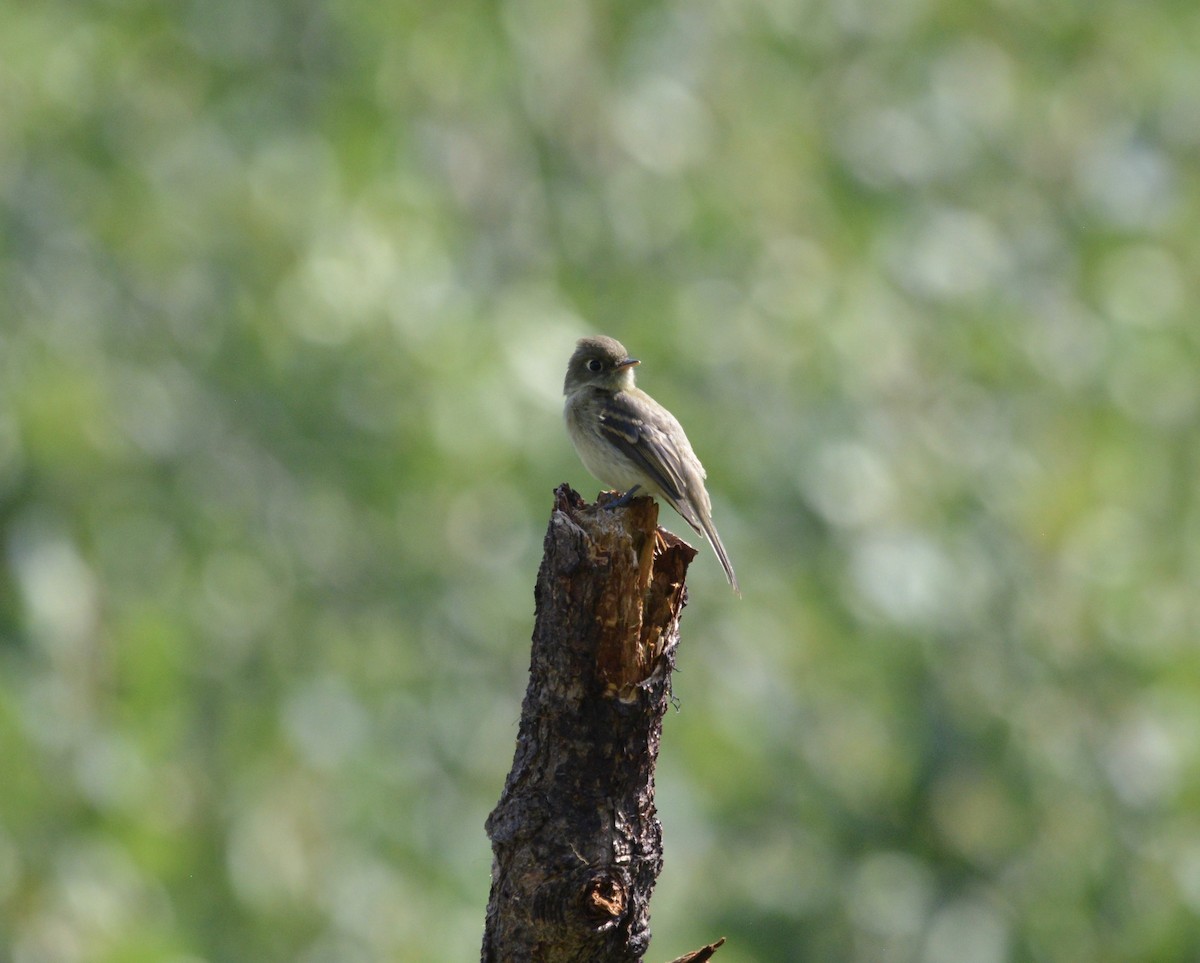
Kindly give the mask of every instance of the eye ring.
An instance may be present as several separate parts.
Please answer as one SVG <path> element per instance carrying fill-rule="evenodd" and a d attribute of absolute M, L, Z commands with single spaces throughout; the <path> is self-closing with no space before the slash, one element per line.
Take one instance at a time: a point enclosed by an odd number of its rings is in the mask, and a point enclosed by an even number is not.
<path fill-rule="evenodd" d="M 603 368 L 603 364 L 599 359 L 593 358 L 587 361 L 586 366 L 588 370 L 594 373 L 600 372 Z"/>

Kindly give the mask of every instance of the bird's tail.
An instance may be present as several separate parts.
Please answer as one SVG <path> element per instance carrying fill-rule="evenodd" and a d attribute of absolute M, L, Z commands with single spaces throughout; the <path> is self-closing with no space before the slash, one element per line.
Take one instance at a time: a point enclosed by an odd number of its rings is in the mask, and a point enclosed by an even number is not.
<path fill-rule="evenodd" d="M 705 536 L 712 546 L 724 570 L 730 584 L 737 595 L 741 596 L 740 587 L 731 562 L 714 525 L 707 513 L 699 513 Z"/>
<path fill-rule="evenodd" d="M 711 509 L 706 493 L 701 492 L 700 498 L 677 498 L 665 492 L 658 492 L 697 533 L 705 537 L 713 548 L 735 593 L 740 597 L 741 591 L 731 562 L 711 519 Z"/>

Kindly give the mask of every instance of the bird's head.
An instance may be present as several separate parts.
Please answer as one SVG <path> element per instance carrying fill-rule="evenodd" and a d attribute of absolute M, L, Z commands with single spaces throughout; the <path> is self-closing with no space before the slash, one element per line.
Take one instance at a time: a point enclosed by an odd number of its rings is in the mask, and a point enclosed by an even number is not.
<path fill-rule="evenodd" d="M 640 363 L 637 359 L 631 358 L 623 345 L 613 338 L 602 336 L 580 338 L 569 362 L 564 385 L 564 394 L 569 395 L 582 387 L 595 387 L 610 391 L 631 389 L 635 384 L 633 368 Z"/>

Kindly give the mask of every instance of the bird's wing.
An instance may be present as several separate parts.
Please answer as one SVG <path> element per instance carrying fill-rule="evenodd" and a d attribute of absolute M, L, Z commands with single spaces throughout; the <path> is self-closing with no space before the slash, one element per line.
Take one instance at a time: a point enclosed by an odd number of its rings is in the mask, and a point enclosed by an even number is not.
<path fill-rule="evenodd" d="M 717 555 L 730 583 L 740 596 L 740 590 L 733 567 L 713 523 L 707 494 L 702 483 L 688 484 L 688 468 L 702 479 L 705 475 L 704 469 L 694 454 L 682 428 L 672 415 L 645 394 L 623 391 L 608 395 L 602 400 L 599 417 L 600 433 L 656 486 L 660 495 L 701 535 L 707 538 Z"/>
<path fill-rule="evenodd" d="M 691 493 L 686 479 L 684 458 L 696 461 L 681 427 L 671 414 L 649 398 L 636 396 L 628 392 L 619 392 L 605 397 L 599 420 L 602 435 L 640 469 L 678 513 L 698 531 L 702 531 L 696 513 L 691 504 Z M 703 477 L 703 469 L 697 461 L 695 466 Z"/>

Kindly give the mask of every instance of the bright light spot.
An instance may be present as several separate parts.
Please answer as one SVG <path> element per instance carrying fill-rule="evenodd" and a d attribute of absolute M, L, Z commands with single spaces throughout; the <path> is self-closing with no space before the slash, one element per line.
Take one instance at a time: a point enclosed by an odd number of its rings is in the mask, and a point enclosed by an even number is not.
<path fill-rule="evenodd" d="M 856 545 L 851 564 L 851 576 L 855 590 L 872 608 L 900 624 L 922 626 L 931 622 L 951 605 L 948 596 L 953 568 L 943 551 L 924 535 L 913 532 L 866 537 Z"/>
<path fill-rule="evenodd" d="M 1127 805 L 1138 807 L 1153 805 L 1174 794 L 1178 786 L 1180 762 L 1178 751 L 1171 734 L 1158 720 L 1145 715 L 1138 715 L 1124 721 L 1113 735 L 1105 755 L 1105 768 L 1116 793 Z"/>
<path fill-rule="evenodd" d="M 852 442 L 835 442 L 826 445 L 818 453 L 812 469 L 803 480 L 805 494 L 820 513 L 832 524 L 851 527 L 861 525 L 877 519 L 886 512 L 894 497 L 894 484 L 888 467 L 876 453 L 864 445 Z"/>
<path fill-rule="evenodd" d="M 82 740 L 75 766 L 76 779 L 84 795 L 100 808 L 130 808 L 143 800 L 149 781 L 150 772 L 137 745 L 128 738 L 113 732 L 91 732 Z"/>
<path fill-rule="evenodd" d="M 1008 925 L 992 907 L 978 899 L 962 899 L 940 909 L 933 918 L 922 958 L 922 963 L 1004 963 L 1008 958 Z"/>
<path fill-rule="evenodd" d="M 1012 60 L 996 43 L 979 39 L 969 39 L 956 45 L 935 66 L 933 72 L 933 99 L 939 110 L 972 127 L 992 132 L 1001 130 L 1013 116 L 1015 100 Z"/>
<path fill-rule="evenodd" d="M 937 144 L 927 127 L 923 125 L 914 112 L 893 107 L 883 107 L 852 112 L 847 119 L 845 127 L 838 133 L 837 145 L 847 165 L 862 182 L 870 186 L 883 187 L 907 183 L 920 183 L 930 180 L 939 169 Z"/>
<path fill-rule="evenodd" d="M 1147 335 L 1129 348 L 1112 368 L 1109 380 L 1113 399 L 1119 408 L 1138 420 L 1166 427 L 1184 426 L 1192 422 L 1200 403 L 1200 371 L 1190 352 L 1182 348 L 1179 341 L 1167 335 Z"/>
<path fill-rule="evenodd" d="M 1110 587 L 1115 587 L 1127 584 L 1137 570 L 1143 538 L 1142 524 L 1135 516 L 1123 509 L 1111 506 L 1103 506 L 1085 516 L 1067 538 L 1062 551 L 1062 561 L 1067 573 L 1077 579 L 1091 581 Z"/>
<path fill-rule="evenodd" d="M 1130 138 L 1119 132 L 1112 132 L 1097 143 L 1087 144 L 1081 152 L 1078 176 L 1078 188 L 1083 200 L 1096 215 L 1117 227 L 1129 229 L 1156 229 L 1176 210 L 1176 178 L 1169 159 L 1149 144 Z"/>
<path fill-rule="evenodd" d="M 832 303 L 836 288 L 836 275 L 829 257 L 818 244 L 806 238 L 790 236 L 772 238 L 759 265 L 751 296 L 756 304 L 774 316 L 793 321 L 798 317 L 810 317 L 822 315 Z"/>
<path fill-rule="evenodd" d="M 656 77 L 643 84 L 615 108 L 613 122 L 616 136 L 629 155 L 646 168 L 661 174 L 675 173 L 698 162 L 708 153 L 711 139 L 711 122 L 706 108 L 681 82 L 665 77 Z"/>
<path fill-rule="evenodd" d="M 1200 912 L 1200 839 L 1193 839 L 1181 846 L 1173 847 L 1172 859 L 1175 878 L 1184 900 L 1193 912 Z"/>
<path fill-rule="evenodd" d="M 864 857 L 851 880 L 848 898 L 850 914 L 860 927 L 883 936 L 911 936 L 918 932 L 924 924 L 932 898 L 933 885 L 932 874 L 919 860 L 900 852 L 880 852 Z"/>
<path fill-rule="evenodd" d="M 1032 306 L 1024 336 L 1026 350 L 1042 375 L 1067 388 L 1077 388 L 1097 376 L 1108 358 L 1109 336 L 1104 324 L 1073 294 L 1059 287 L 1053 287 L 1038 293 Z"/>
<path fill-rule="evenodd" d="M 278 798 L 258 800 L 255 805 L 239 810 L 230 830 L 227 857 L 230 878 L 237 895 L 248 905 L 260 908 L 277 908 L 296 902 L 304 895 L 312 880 L 313 870 L 303 828 L 298 821 L 296 813 L 281 805 Z"/>
<path fill-rule="evenodd" d="M 77 653 L 89 640 L 98 616 L 97 588 L 93 574 L 73 544 L 64 538 L 34 529 L 18 530 L 10 542 L 9 552 L 26 608 L 30 634 L 54 654 L 65 656 Z"/>
<path fill-rule="evenodd" d="M 281 580 L 268 570 L 260 558 L 252 554 L 233 551 L 219 551 L 212 554 L 205 563 L 202 577 L 205 620 L 216 635 L 232 642 L 243 642 L 267 628 L 282 604 L 285 591 L 281 586 Z"/>
<path fill-rule="evenodd" d="M 360 749 L 368 737 L 370 725 L 367 713 L 343 679 L 331 676 L 309 682 L 290 695 L 282 709 L 282 725 L 291 742 L 310 765 L 320 770 L 333 770 Z"/>
<path fill-rule="evenodd" d="M 1101 298 L 1108 313 L 1121 322 L 1136 326 L 1160 325 L 1168 322 L 1181 311 L 1185 300 L 1184 285 L 1178 262 L 1166 248 L 1150 244 L 1139 244 L 1126 247 L 1108 256 L 1102 264 L 1100 280 Z"/>
<path fill-rule="evenodd" d="M 975 212 L 960 209 L 942 208 L 929 212 L 916 223 L 885 241 L 885 257 L 901 285 L 924 296 L 941 300 L 951 300 L 983 294 L 999 282 L 1012 265 L 1008 245 L 991 220 Z"/>

